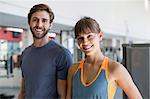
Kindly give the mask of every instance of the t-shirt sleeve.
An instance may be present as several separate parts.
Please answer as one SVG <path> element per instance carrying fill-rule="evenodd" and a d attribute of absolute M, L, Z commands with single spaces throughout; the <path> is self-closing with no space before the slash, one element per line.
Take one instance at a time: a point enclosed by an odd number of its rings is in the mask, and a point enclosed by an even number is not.
<path fill-rule="evenodd" d="M 69 50 L 65 50 L 61 52 L 61 55 L 60 53 L 58 60 L 57 58 L 58 63 L 57 68 L 57 79 L 67 80 L 65 79 L 67 79 L 68 69 L 71 65 L 73 63 L 72 58 L 72 56 Z"/>

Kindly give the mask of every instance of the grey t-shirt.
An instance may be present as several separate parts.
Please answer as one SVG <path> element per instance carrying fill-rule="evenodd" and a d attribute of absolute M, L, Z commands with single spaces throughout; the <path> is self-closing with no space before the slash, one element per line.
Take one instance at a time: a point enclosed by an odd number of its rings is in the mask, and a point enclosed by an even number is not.
<path fill-rule="evenodd" d="M 51 41 L 45 45 L 41 47 L 35 47 L 32 45 L 27 48 L 23 51 L 22 58 L 21 66 L 22 70 L 23 77 L 25 80 L 25 89 L 26 93 L 25 94 L 26 99 L 54 99 L 58 98 L 57 91 L 57 79 L 67 80 L 67 74 L 69 66 L 72 64 L 72 56 L 70 52 L 68 50 L 54 42 L 55 41 Z"/>

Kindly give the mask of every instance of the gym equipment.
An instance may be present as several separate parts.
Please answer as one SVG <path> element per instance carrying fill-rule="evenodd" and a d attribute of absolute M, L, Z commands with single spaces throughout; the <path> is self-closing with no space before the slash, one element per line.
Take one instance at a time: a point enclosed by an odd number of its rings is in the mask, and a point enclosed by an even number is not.
<path fill-rule="evenodd" d="M 150 44 L 124 44 L 122 45 L 123 49 L 123 63 L 124 65 L 127 69 L 131 75 L 133 79 L 133 80 L 137 86 L 143 97 L 143 99 L 150 99 Z M 124 94 L 124 99 L 128 99 L 127 98 Z"/>

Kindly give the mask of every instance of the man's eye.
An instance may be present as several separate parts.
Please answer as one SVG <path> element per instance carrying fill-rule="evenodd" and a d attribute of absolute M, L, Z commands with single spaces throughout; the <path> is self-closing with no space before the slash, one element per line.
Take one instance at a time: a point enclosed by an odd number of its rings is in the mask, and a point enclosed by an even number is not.
<path fill-rule="evenodd" d="M 45 23 L 49 21 L 46 19 L 41 20 L 44 22 L 42 23 Z"/>
<path fill-rule="evenodd" d="M 37 21 L 37 19 L 32 19 L 32 23 L 33 22 Z"/>

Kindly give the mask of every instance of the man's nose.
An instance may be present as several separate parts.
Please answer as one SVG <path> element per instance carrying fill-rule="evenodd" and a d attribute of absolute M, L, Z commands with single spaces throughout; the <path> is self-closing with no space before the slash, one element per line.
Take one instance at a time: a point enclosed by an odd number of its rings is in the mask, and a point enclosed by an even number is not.
<path fill-rule="evenodd" d="M 41 27 L 43 23 L 41 22 L 43 21 L 38 21 L 37 24 L 38 27 Z"/>

